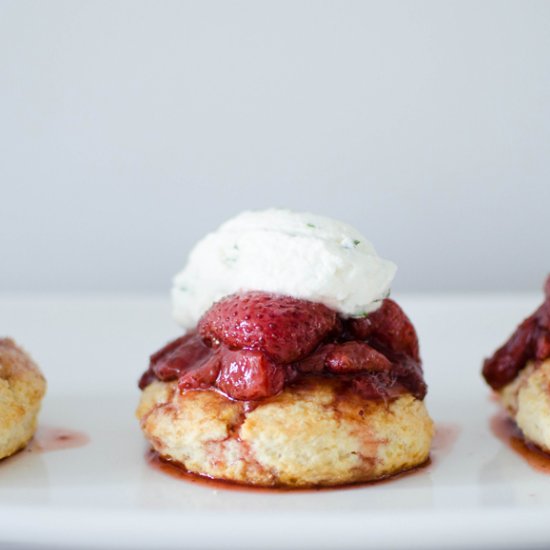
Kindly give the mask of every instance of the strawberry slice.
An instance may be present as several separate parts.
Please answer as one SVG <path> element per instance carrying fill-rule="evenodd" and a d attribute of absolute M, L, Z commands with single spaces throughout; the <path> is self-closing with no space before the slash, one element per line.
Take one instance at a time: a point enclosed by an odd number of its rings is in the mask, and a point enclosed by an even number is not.
<path fill-rule="evenodd" d="M 233 351 L 224 349 L 221 353 L 221 368 L 217 382 L 218 388 L 232 398 L 239 400 L 257 400 L 277 394 L 282 390 L 285 379 L 285 372 L 283 368 L 277 365 L 265 354 L 260 351 L 248 350 Z"/>
<path fill-rule="evenodd" d="M 207 389 L 214 385 L 218 376 L 220 369 L 220 357 L 218 353 L 214 353 L 204 361 L 197 364 L 192 368 L 184 373 L 178 380 L 178 388 L 182 391 L 193 389 Z"/>
<path fill-rule="evenodd" d="M 358 341 L 343 342 L 345 343 L 327 344 L 322 346 L 312 354 L 303 360 L 295 364 L 299 371 L 305 373 L 319 373 L 324 371 L 336 374 L 341 374 L 356 373 L 362 371 L 381 372 L 391 370 L 392 364 L 389 359 L 366 343 Z"/>
<path fill-rule="evenodd" d="M 221 342 L 231 349 L 250 349 L 263 351 L 274 361 L 285 364 L 307 357 L 326 336 L 338 326 L 338 317 L 336 312 L 321 304 L 298 299 L 291 297 L 253 291 L 248 293 L 230 295 L 212 306 L 199 321 L 198 331 L 208 345 L 215 346 Z"/>
<path fill-rule="evenodd" d="M 325 365 L 327 370 L 336 374 L 364 371 L 377 372 L 383 372 L 391 370 L 392 364 L 385 356 L 364 342 L 353 341 L 340 344 L 332 344 L 325 347 L 329 348 L 325 361 Z"/>
<path fill-rule="evenodd" d="M 385 299 L 378 309 L 364 318 L 352 319 L 348 321 L 352 335 L 361 340 L 367 340 L 376 348 L 380 347 L 383 351 L 398 355 L 402 354 L 412 358 L 416 361 L 420 362 L 419 345 L 417 336 L 414 326 L 398 304 L 390 299 Z"/>
<path fill-rule="evenodd" d="M 485 360 L 483 364 L 482 374 L 487 382 L 493 389 L 498 390 L 512 381 L 530 360 L 542 361 L 550 357 L 550 277 L 548 277 L 544 286 L 545 299 L 542 305 L 530 316 L 523 321 L 505 343 L 495 351 L 493 355 Z"/>
<path fill-rule="evenodd" d="M 150 357 L 150 369 L 159 380 L 165 381 L 174 380 L 180 377 L 185 371 L 202 363 L 212 354 L 212 350 L 204 344 L 199 335 L 195 332 L 191 332 L 169 343 L 163 348 Z"/>

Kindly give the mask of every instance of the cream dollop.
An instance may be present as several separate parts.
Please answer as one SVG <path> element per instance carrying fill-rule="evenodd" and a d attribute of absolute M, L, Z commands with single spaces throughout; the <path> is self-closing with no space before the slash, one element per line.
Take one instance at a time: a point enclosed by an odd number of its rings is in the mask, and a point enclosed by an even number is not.
<path fill-rule="evenodd" d="M 213 303 L 225 296 L 240 291 L 257 290 L 283 294 L 324 304 L 345 316 L 361 316 L 375 310 L 390 291 L 390 286 L 396 271 L 395 264 L 378 256 L 372 244 L 360 233 L 349 225 L 323 216 L 276 209 L 262 211 L 246 211 L 229 220 L 199 241 L 191 252 L 186 267 L 174 277 L 172 293 L 174 318 L 184 328 L 192 328 Z"/>

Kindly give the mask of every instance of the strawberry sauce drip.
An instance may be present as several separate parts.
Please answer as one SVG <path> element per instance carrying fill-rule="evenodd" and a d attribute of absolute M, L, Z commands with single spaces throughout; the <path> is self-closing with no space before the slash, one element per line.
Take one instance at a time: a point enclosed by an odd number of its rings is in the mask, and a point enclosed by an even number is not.
<path fill-rule="evenodd" d="M 408 392 L 423 400 L 427 390 L 423 377 L 417 336 L 413 325 L 398 305 L 390 299 L 384 300 L 379 309 L 362 319 L 345 319 L 324 305 L 294 298 L 261 292 L 247 292 L 226 297 L 212 306 L 199 321 L 197 329 L 173 341 L 151 356 L 149 368 L 140 379 L 139 385 L 142 389 L 155 380 L 169 381 L 177 380 L 180 391 L 215 387 L 234 400 L 257 401 L 280 393 L 285 386 L 307 376 L 338 377 L 350 388 L 369 399 L 386 400 Z"/>
<path fill-rule="evenodd" d="M 489 358 L 484 361 L 483 370 L 483 375 L 488 384 L 495 390 L 499 390 L 513 380 L 529 361 L 541 362 L 550 357 L 550 275 L 546 281 L 544 289 L 545 299 L 542 305 L 529 317 L 523 321 L 509 339 Z"/>

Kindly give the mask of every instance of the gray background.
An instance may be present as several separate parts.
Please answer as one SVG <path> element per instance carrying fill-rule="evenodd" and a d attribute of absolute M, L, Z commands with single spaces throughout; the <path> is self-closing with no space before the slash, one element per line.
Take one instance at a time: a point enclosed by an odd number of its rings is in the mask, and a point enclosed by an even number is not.
<path fill-rule="evenodd" d="M 399 264 L 396 290 L 536 290 L 550 266 L 550 2 L 36 2 L 0 0 L 0 291 L 165 291 L 196 239 L 242 209 L 278 205 L 326 214 L 353 223 L 372 240 L 381 254 Z"/>

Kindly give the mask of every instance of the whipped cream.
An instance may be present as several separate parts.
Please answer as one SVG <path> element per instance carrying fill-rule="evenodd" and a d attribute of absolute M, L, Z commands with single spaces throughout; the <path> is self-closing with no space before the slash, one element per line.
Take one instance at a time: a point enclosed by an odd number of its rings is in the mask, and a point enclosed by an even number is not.
<path fill-rule="evenodd" d="M 174 277 L 172 293 L 174 318 L 184 328 L 193 328 L 214 302 L 227 295 L 240 291 L 256 290 L 277 293 L 322 303 L 348 317 L 362 316 L 375 310 L 389 293 L 391 283 L 396 271 L 396 265 L 378 256 L 373 246 L 363 235 L 347 224 L 322 216 L 276 209 L 262 211 L 246 211 L 229 220 L 199 241 L 191 252 L 186 267 Z"/>

